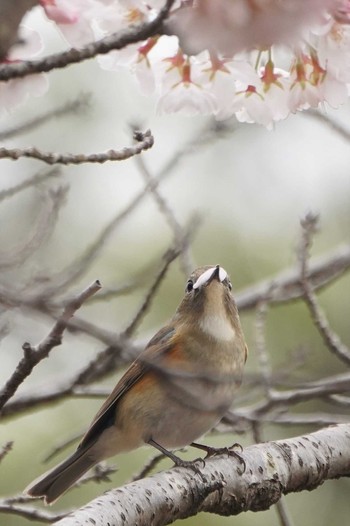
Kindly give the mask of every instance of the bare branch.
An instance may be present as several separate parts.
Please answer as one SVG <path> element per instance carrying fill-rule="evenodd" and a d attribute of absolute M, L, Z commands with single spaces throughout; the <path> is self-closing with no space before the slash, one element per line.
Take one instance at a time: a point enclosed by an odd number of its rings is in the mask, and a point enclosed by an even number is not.
<path fill-rule="evenodd" d="M 48 122 L 52 119 L 59 118 L 71 114 L 79 114 L 88 107 L 90 99 L 90 94 L 81 94 L 79 97 L 62 105 L 54 109 L 41 114 L 23 123 L 7 129 L 1 132 L 0 133 L 0 141 L 7 140 L 40 127 Z"/>
<path fill-rule="evenodd" d="M 0 410 L 14 394 L 20 385 L 26 377 L 30 375 L 33 369 L 42 359 L 46 358 L 54 347 L 61 344 L 63 333 L 70 319 L 81 306 L 91 296 L 100 290 L 101 286 L 100 282 L 97 280 L 69 302 L 49 333 L 36 347 L 27 342 L 23 346 L 24 356 L 18 364 L 14 372 L 3 388 L 0 392 Z"/>
<path fill-rule="evenodd" d="M 54 447 L 52 449 L 43 460 L 44 464 L 45 463 L 50 461 L 67 448 L 71 446 L 75 443 L 83 436 L 83 432 L 81 432 L 59 443 Z"/>
<path fill-rule="evenodd" d="M 133 146 L 129 147 L 125 147 L 119 151 L 111 149 L 104 153 L 95 153 L 87 155 L 83 154 L 62 154 L 50 152 L 44 152 L 36 148 L 31 147 L 24 149 L 10 149 L 3 147 L 0 148 L 0 158 L 6 158 L 14 160 L 25 157 L 39 160 L 50 165 L 57 164 L 61 164 L 66 165 L 70 164 L 97 163 L 101 164 L 110 161 L 120 161 L 128 159 L 152 147 L 154 143 L 154 139 L 149 130 L 144 133 L 138 132 L 138 142 Z"/>
<path fill-rule="evenodd" d="M 10 441 L 6 443 L 5 444 L 0 450 L 0 463 L 12 449 L 13 445 L 13 441 Z"/>
<path fill-rule="evenodd" d="M 17 63 L 4 65 L 0 66 L 0 81 L 4 81 L 15 78 L 21 78 L 34 73 L 47 72 L 57 69 L 61 69 L 73 64 L 80 63 L 95 56 L 108 53 L 112 50 L 120 50 L 131 44 L 146 40 L 150 37 L 158 34 L 161 30 L 163 20 L 166 18 L 175 0 L 166 0 L 164 7 L 159 12 L 155 18 L 149 22 L 141 24 L 137 26 L 132 26 L 124 30 L 111 34 L 100 40 L 91 43 L 79 49 L 73 48 L 65 52 L 51 55 L 39 60 L 31 61 L 25 61 Z"/>
<path fill-rule="evenodd" d="M 175 468 L 110 491 L 58 522 L 57 526 L 78 526 L 92 522 L 97 526 L 117 526 L 122 521 L 124 526 L 133 524 L 161 526 L 203 511 L 224 515 L 235 515 L 248 510 L 256 511 L 265 510 L 277 502 L 283 494 L 304 490 L 313 490 L 325 481 L 350 475 L 350 424 L 342 424 L 307 435 L 289 439 L 255 445 L 245 448 L 242 454 L 246 465 L 245 473 L 241 473 L 239 462 L 236 458 L 224 455 L 206 460 L 205 467 L 201 468 L 202 476 L 194 476 L 191 469 Z"/>
<path fill-rule="evenodd" d="M 61 175 L 60 169 L 57 166 L 48 170 L 42 171 L 36 174 L 32 177 L 26 180 L 15 186 L 8 188 L 4 190 L 0 191 L 0 201 L 5 199 L 10 198 L 24 190 L 31 187 L 38 185 L 43 182 L 48 180 L 48 179 L 57 177 Z"/>
<path fill-rule="evenodd" d="M 297 267 L 284 271 L 274 277 L 255 284 L 236 294 L 236 302 L 240 311 L 250 310 L 256 307 L 271 291 L 270 298 L 270 303 L 272 304 L 288 302 L 303 297 L 304 292 L 300 282 L 300 268 Z M 343 246 L 331 252 L 325 256 L 317 259 L 312 262 L 309 267 L 309 275 L 308 279 L 314 290 L 319 289 L 329 284 L 350 269 L 350 246 Z"/>
<path fill-rule="evenodd" d="M 151 285 L 135 316 L 123 332 L 122 337 L 129 338 L 135 330 L 148 310 L 155 295 L 164 279 L 168 269 L 172 262 L 179 256 L 181 252 L 181 248 L 179 247 L 175 249 L 167 250 L 162 259 L 162 264 Z"/>
<path fill-rule="evenodd" d="M 68 187 L 59 187 L 56 189 L 51 189 L 46 194 L 37 219 L 27 240 L 21 245 L 16 246 L 0 257 L 0 269 L 5 270 L 16 266 L 23 265 L 27 260 L 51 235 L 56 224 L 60 210 L 66 198 Z"/>
<path fill-rule="evenodd" d="M 350 350 L 340 339 L 336 333 L 332 331 L 324 314 L 319 306 L 310 281 L 308 265 L 309 252 L 312 244 L 312 239 L 317 227 L 318 217 L 308 214 L 301 223 L 303 230 L 300 252 L 301 278 L 301 285 L 303 289 L 304 298 L 312 319 L 322 338 L 327 348 L 339 359 L 350 366 Z"/>
<path fill-rule="evenodd" d="M 58 521 L 67 515 L 70 511 L 69 509 L 65 512 L 57 513 L 53 513 L 35 508 L 36 507 L 23 506 L 8 502 L 6 499 L 0 499 L 0 512 L 19 516 L 25 518 L 29 520 L 33 520 L 37 521 L 41 523 L 51 524 L 55 521 Z"/>
<path fill-rule="evenodd" d="M 136 481 L 142 479 L 148 475 L 158 464 L 161 460 L 165 459 L 166 457 L 164 454 L 160 453 L 155 455 L 143 466 L 143 467 L 140 472 L 133 476 L 131 480 L 132 481 Z"/>
<path fill-rule="evenodd" d="M 159 190 L 155 179 L 150 172 L 144 160 L 140 156 L 135 159 L 146 184 L 149 186 L 151 193 L 161 213 L 165 218 L 174 235 L 175 244 L 179 246 L 187 240 L 187 245 L 184 246 L 181 256 L 182 266 L 186 275 L 189 275 L 194 267 L 190 252 L 188 241 L 180 224 L 177 220 L 174 213 Z"/>
<path fill-rule="evenodd" d="M 276 503 L 276 507 L 279 517 L 281 526 L 293 526 L 293 521 L 290 515 L 284 496 L 282 496 L 280 500 Z"/>
<path fill-rule="evenodd" d="M 271 368 L 270 361 L 267 351 L 265 337 L 265 330 L 266 320 L 268 309 L 268 297 L 263 301 L 261 301 L 256 310 L 255 327 L 255 344 L 261 376 L 264 386 L 266 396 L 269 397 L 271 389 L 271 384 L 272 372 Z"/>
<path fill-rule="evenodd" d="M 137 207 L 148 194 L 152 188 L 157 188 L 161 182 L 173 174 L 175 169 L 179 164 L 187 156 L 212 143 L 215 138 L 228 135 L 226 134 L 231 132 L 231 128 L 225 127 L 223 132 L 220 126 L 220 136 L 218 133 L 217 127 L 205 125 L 200 132 L 197 131 L 192 139 L 181 149 L 177 151 L 165 164 L 151 183 L 147 184 L 130 202 L 127 206 L 112 219 L 87 251 L 79 257 L 59 274 L 53 278 L 53 285 L 49 286 L 46 284 L 44 289 L 37 294 L 38 297 L 53 297 L 59 290 L 60 294 L 79 278 L 82 277 L 99 254 L 108 238 L 111 234 Z M 349 256 L 349 267 L 350 265 L 350 254 Z M 194 224 L 196 220 L 192 220 Z"/>
<path fill-rule="evenodd" d="M 162 259 L 163 261 L 162 265 L 147 293 L 140 307 L 133 320 L 129 324 L 122 334 L 123 337 L 129 337 L 135 330 L 147 311 L 154 296 L 158 290 L 160 285 L 163 280 L 170 265 L 174 260 L 183 254 L 189 244 L 189 240 L 192 238 L 194 230 L 197 226 L 196 222 L 192 222 L 187 231 L 181 231 L 181 237 L 175 240 L 175 247 L 167 250 Z"/>

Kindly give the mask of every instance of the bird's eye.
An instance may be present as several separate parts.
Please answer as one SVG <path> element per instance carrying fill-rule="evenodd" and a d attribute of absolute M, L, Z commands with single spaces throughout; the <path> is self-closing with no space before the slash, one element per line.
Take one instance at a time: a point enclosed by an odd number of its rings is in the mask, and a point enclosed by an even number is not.
<path fill-rule="evenodd" d="M 232 284 L 229 280 L 228 282 L 228 287 L 231 292 L 232 290 Z"/>
<path fill-rule="evenodd" d="M 187 293 L 190 293 L 193 289 L 193 282 L 190 278 L 190 280 L 188 280 L 186 287 L 186 289 L 185 289 Z"/>

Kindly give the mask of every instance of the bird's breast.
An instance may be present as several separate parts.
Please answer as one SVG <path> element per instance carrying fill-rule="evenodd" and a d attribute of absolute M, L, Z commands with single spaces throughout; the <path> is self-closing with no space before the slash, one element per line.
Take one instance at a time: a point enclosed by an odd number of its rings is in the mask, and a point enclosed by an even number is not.
<path fill-rule="evenodd" d="M 226 316 L 222 316 L 214 314 L 207 314 L 202 316 L 199 322 L 200 329 L 208 336 L 212 338 L 217 341 L 228 342 L 235 340 L 236 333 L 232 325 Z"/>

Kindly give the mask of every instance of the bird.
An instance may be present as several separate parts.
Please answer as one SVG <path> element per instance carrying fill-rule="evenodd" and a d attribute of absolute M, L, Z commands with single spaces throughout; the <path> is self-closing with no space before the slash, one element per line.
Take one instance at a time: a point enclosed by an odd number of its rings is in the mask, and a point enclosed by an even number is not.
<path fill-rule="evenodd" d="M 192 462 L 183 460 L 172 451 L 191 445 L 209 451 L 213 449 L 195 442 L 218 423 L 230 407 L 241 382 L 248 351 L 232 291 L 232 286 L 226 270 L 219 265 L 207 265 L 195 269 L 187 280 L 184 297 L 170 322 L 157 332 L 137 358 L 126 371 L 93 419 L 91 424 L 74 453 L 68 458 L 30 484 L 24 491 L 27 496 L 43 498 L 46 504 L 52 504 L 85 473 L 96 464 L 119 453 L 131 451 L 143 445 L 151 445 L 168 457 L 178 466 L 187 466 Z"/>

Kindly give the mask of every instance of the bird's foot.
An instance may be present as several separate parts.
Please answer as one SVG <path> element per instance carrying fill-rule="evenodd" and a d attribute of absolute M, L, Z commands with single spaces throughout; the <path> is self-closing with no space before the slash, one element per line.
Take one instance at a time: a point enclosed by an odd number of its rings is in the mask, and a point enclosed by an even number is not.
<path fill-rule="evenodd" d="M 201 468 L 203 469 L 205 466 L 205 460 L 200 457 L 190 461 L 184 460 L 176 456 L 177 460 L 173 462 L 176 467 L 183 467 L 189 469 L 190 469 L 197 475 L 201 478 L 202 482 L 207 482 L 207 480 L 203 473 L 202 474 Z M 201 467 L 198 465 L 201 464 Z"/>
<path fill-rule="evenodd" d="M 204 459 L 200 458 L 191 461 L 187 461 L 182 459 L 176 455 L 171 451 L 169 451 L 159 444 L 152 439 L 149 439 L 148 443 L 153 446 L 160 451 L 166 456 L 171 459 L 176 467 L 183 467 L 188 468 L 192 470 L 201 477 L 204 482 L 205 478 L 202 473 L 198 465 L 200 462 L 203 468 L 205 467 L 205 463 Z"/>
<path fill-rule="evenodd" d="M 181 458 L 174 455 L 174 465 L 177 467 L 182 467 L 191 469 L 203 479 L 203 475 L 199 466 L 200 463 L 202 468 L 206 467 L 205 466 L 205 460 L 200 457 L 197 458 L 189 461 L 181 459 Z"/>
<path fill-rule="evenodd" d="M 240 474 L 244 473 L 246 469 L 246 464 L 241 454 L 239 454 L 243 451 L 243 447 L 239 443 L 235 443 L 231 446 L 218 448 L 201 444 L 196 443 L 192 443 L 191 446 L 202 450 L 206 452 L 207 454 L 205 458 L 209 458 L 215 456 L 222 455 L 226 454 L 227 456 L 231 456 L 236 458 L 240 463 L 242 467 Z M 240 453 L 237 452 L 236 449 L 239 449 Z"/>

